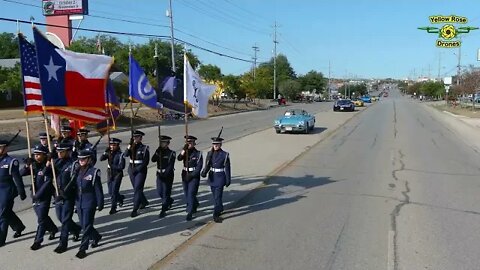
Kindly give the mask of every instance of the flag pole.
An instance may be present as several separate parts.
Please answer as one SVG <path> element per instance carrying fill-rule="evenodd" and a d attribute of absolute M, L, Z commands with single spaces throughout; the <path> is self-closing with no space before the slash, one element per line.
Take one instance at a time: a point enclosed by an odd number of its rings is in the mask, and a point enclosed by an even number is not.
<path fill-rule="evenodd" d="M 154 54 L 156 72 L 157 86 L 160 87 L 160 82 L 159 65 L 158 50 L 158 46 L 156 42 L 155 45 L 155 56 Z M 159 149 L 161 146 L 161 112 L 162 108 L 158 108 L 157 110 L 158 130 L 158 137 Z M 161 100 L 162 90 L 163 89 L 159 89 L 157 100 Z M 160 169 L 162 168 L 161 165 L 162 157 L 161 159 L 161 155 L 158 160 L 158 163 L 160 167 Z"/>
<path fill-rule="evenodd" d="M 46 133 L 47 135 L 47 140 L 49 152 L 51 153 L 52 149 L 51 145 L 51 141 L 49 133 L 48 123 L 45 107 L 43 110 L 43 115 Z M 59 194 L 59 192 L 57 182 L 56 173 L 54 165 L 53 159 L 50 160 L 51 164 L 52 171 L 53 177 L 53 182 L 55 190 L 55 195 L 58 196 Z"/>
<path fill-rule="evenodd" d="M 24 108 L 25 120 L 27 136 L 28 157 L 30 159 L 32 158 L 31 149 L 30 133 L 29 128 L 29 121 L 28 114 L 27 110 L 26 97 L 24 97 Z M 30 175 L 31 180 L 32 194 L 35 195 L 36 191 L 34 183 L 34 176 L 32 164 L 29 165 Z M 21 51 L 20 38 L 21 32 L 20 34 L 19 23 L 17 19 L 17 34 L 19 42 L 20 54 L 21 55 L 22 55 Z M 23 76 L 23 70 L 21 70 L 21 75 L 22 89 L 24 89 L 24 95 L 26 95 L 25 90 L 25 88 Z"/>
<path fill-rule="evenodd" d="M 50 154 L 51 154 L 52 149 L 51 145 L 51 141 L 50 134 L 48 126 L 48 121 L 47 119 L 45 107 L 43 107 L 43 115 L 45 127 L 45 129 L 47 136 L 47 143 Z M 53 177 L 53 183 L 55 190 L 55 195 L 58 196 L 59 194 L 57 182 L 56 173 L 54 163 L 51 159 L 51 165 Z M 34 23 L 31 17 L 31 22 L 32 28 L 36 28 L 35 27 Z M 44 105 L 43 94 L 42 96 L 42 102 Z M 38 50 L 37 53 L 38 55 Z M 38 67 L 38 62 L 37 64 Z M 38 57 L 37 60 L 38 61 Z"/>
<path fill-rule="evenodd" d="M 188 116 L 187 111 L 188 113 L 187 98 L 186 100 L 187 96 L 187 76 L 186 71 L 187 73 L 186 67 L 187 59 L 186 50 L 186 46 L 185 44 L 184 51 L 184 81 L 184 106 L 184 114 L 185 134 L 185 140 L 187 140 L 188 136 Z M 188 163 L 188 147 L 185 151 L 185 156 Z"/>

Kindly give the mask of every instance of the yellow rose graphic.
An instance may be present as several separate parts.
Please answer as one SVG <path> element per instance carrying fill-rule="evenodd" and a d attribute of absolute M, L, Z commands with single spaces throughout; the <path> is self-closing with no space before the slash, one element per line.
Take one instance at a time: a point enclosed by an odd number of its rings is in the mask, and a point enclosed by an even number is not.
<path fill-rule="evenodd" d="M 454 26 L 450 24 L 445 24 L 440 30 L 440 37 L 447 40 L 455 38 L 457 34 L 457 31 Z"/>

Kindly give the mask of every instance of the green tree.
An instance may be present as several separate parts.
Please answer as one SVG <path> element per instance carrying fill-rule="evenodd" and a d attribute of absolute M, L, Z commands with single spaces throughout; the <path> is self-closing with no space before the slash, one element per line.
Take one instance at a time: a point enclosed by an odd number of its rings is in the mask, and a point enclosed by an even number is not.
<path fill-rule="evenodd" d="M 230 96 L 234 98 L 235 100 L 234 108 L 236 107 L 236 103 L 242 99 L 246 97 L 245 87 L 241 87 L 241 83 L 240 78 L 234 75 L 227 75 L 222 77 L 222 79 L 225 90 L 226 93 Z"/>
<path fill-rule="evenodd" d="M 316 94 L 319 94 L 325 91 L 325 88 L 327 84 L 327 81 L 321 72 L 318 72 L 313 70 L 302 76 L 301 75 L 298 79 L 301 85 L 301 87 L 304 91 L 308 91 L 311 92 L 315 91 Z"/>
<path fill-rule="evenodd" d="M 19 55 L 18 40 L 17 36 L 11 33 L 3 32 L 4 33 L 0 33 L 0 59 L 4 59 L 17 58 L 21 57 Z"/>
<path fill-rule="evenodd" d="M 221 69 L 218 66 L 209 64 L 207 65 L 200 65 L 199 69 L 198 70 L 199 75 L 205 80 L 211 82 L 215 81 L 219 81 L 222 77 Z"/>
<path fill-rule="evenodd" d="M 295 100 L 299 95 L 301 92 L 301 85 L 298 81 L 290 79 L 291 80 L 286 80 L 281 82 L 279 86 L 280 93 L 284 96 L 291 100 Z"/>
<path fill-rule="evenodd" d="M 22 84 L 21 77 L 20 64 L 16 64 L 14 68 L 1 68 L 0 66 L 0 90 L 10 90 L 14 92 L 21 93 L 22 93 Z"/>
<path fill-rule="evenodd" d="M 434 82 L 428 81 L 430 82 L 426 82 L 421 85 L 420 90 L 423 95 L 431 97 L 436 97 L 440 96 L 444 93 L 445 89 L 443 83 L 441 82 Z"/>

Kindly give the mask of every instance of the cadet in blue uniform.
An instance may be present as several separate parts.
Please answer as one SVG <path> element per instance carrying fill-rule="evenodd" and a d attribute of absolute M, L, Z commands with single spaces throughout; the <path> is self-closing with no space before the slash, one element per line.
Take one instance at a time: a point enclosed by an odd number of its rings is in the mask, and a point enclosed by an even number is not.
<path fill-rule="evenodd" d="M 157 178 L 156 182 L 158 194 L 162 200 L 162 208 L 159 217 L 161 218 L 165 217 L 167 210 L 171 208 L 174 200 L 171 198 L 171 194 L 174 177 L 174 167 L 176 156 L 175 151 L 170 150 L 169 147 L 171 137 L 162 135 L 160 139 L 160 145 L 152 157 L 152 162 L 157 162 Z"/>
<path fill-rule="evenodd" d="M 125 157 L 130 157 L 130 163 L 128 169 L 128 173 L 134 189 L 133 209 L 130 217 L 134 217 L 138 216 L 138 209 L 142 209 L 146 207 L 149 203 L 145 196 L 143 191 L 147 174 L 147 166 L 150 160 L 149 147 L 143 144 L 142 143 L 142 138 L 145 134 L 137 129 L 133 134 L 133 138 L 132 138 L 128 147 L 125 151 L 124 154 Z"/>
<path fill-rule="evenodd" d="M 102 161 L 107 160 L 108 164 L 108 169 L 107 173 L 108 177 L 108 190 L 111 197 L 111 209 L 109 213 L 111 215 L 117 213 L 117 203 L 119 206 L 123 206 L 124 196 L 119 193 L 120 188 L 123 176 L 123 170 L 125 167 L 125 160 L 124 155 L 121 150 L 119 145 L 122 141 L 116 138 L 111 138 L 109 142 L 109 148 L 107 148 L 99 160 Z"/>
<path fill-rule="evenodd" d="M 55 206 L 57 217 L 62 224 L 61 229 L 60 241 L 58 246 L 54 251 L 57 253 L 62 253 L 66 251 L 68 246 L 68 239 L 69 233 L 73 234 L 74 241 L 78 241 L 81 227 L 72 220 L 74 212 L 76 189 L 75 177 L 78 172 L 78 163 L 74 162 L 71 156 L 70 158 L 72 146 L 68 144 L 62 143 L 56 148 L 58 158 L 55 162 L 55 167 L 58 186 L 59 190 L 59 194 L 55 199 Z"/>
<path fill-rule="evenodd" d="M 71 156 L 73 160 L 76 160 L 77 158 L 77 153 L 78 151 L 75 146 L 76 146 L 76 141 L 73 135 L 72 136 L 73 129 L 69 126 L 62 126 L 60 130 L 61 135 L 60 136 L 57 141 L 57 144 L 64 143 L 72 145 L 72 154 Z"/>
<path fill-rule="evenodd" d="M 26 196 L 23 182 L 19 172 L 19 164 L 18 160 L 8 155 L 7 150 L 8 142 L 4 140 L 0 140 L 0 247 L 5 245 L 9 225 L 16 231 L 14 238 L 21 236 L 22 231 L 26 228 L 18 217 L 13 211 L 14 199 L 16 196 L 20 195 L 21 200 L 25 200 Z"/>
<path fill-rule="evenodd" d="M 90 161 L 92 153 L 87 150 L 83 150 L 78 153 L 78 162 L 80 166 L 77 174 L 76 181 L 77 187 L 76 206 L 82 228 L 82 238 L 78 253 L 75 256 L 82 259 L 87 256 L 86 251 L 92 239 L 92 248 L 97 247 L 102 237 L 94 227 L 95 210 L 101 211 L 104 206 L 104 198 L 101 180 L 101 171 L 91 165 Z"/>
<path fill-rule="evenodd" d="M 48 148 L 48 137 L 46 132 L 40 132 L 38 135 L 40 144 Z M 57 158 L 56 151 L 56 146 L 54 145 L 52 149 L 51 155 L 50 153 L 51 158 L 55 159 Z"/>
<path fill-rule="evenodd" d="M 212 196 L 213 194 L 214 205 L 213 220 L 217 223 L 221 222 L 220 216 L 224 209 L 222 200 L 224 187 L 228 187 L 231 182 L 231 171 L 229 153 L 222 150 L 222 144 L 223 138 L 217 137 L 212 137 L 212 150 L 208 152 L 207 157 L 205 163 L 205 167 L 202 173 L 201 177 L 207 177 L 208 173 L 208 182 L 211 188 Z"/>
<path fill-rule="evenodd" d="M 23 176 L 30 175 L 31 173 L 29 166 L 33 166 L 35 194 L 32 193 L 32 199 L 34 204 L 33 208 L 37 216 L 37 221 L 38 225 L 34 242 L 30 248 L 33 250 L 41 249 L 44 236 L 46 231 L 50 232 L 49 240 L 53 240 L 58 229 L 49 216 L 49 212 L 51 200 L 54 193 L 54 188 L 51 174 L 48 172 L 50 169 L 50 161 L 47 160 L 47 155 L 49 152 L 47 147 L 40 145 L 36 145 L 33 151 L 34 157 L 34 161 L 27 159 L 27 163 L 20 173 Z"/>
<path fill-rule="evenodd" d="M 93 144 L 89 142 L 88 137 L 88 133 L 91 132 L 87 129 L 79 129 L 77 132 L 78 139 L 75 143 L 75 149 L 77 152 L 83 150 L 88 150 L 92 152 L 92 157 L 91 161 L 92 165 L 95 165 L 97 160 L 97 152 L 95 148 L 93 148 Z"/>
<path fill-rule="evenodd" d="M 182 180 L 183 189 L 187 204 L 186 210 L 187 214 L 186 219 L 188 221 L 192 220 L 193 216 L 196 212 L 199 205 L 197 197 L 200 179 L 200 173 L 202 169 L 203 165 L 203 160 L 202 153 L 195 148 L 197 138 L 193 136 L 189 135 L 184 137 L 186 140 L 186 144 L 177 158 L 179 161 L 183 161 Z"/>

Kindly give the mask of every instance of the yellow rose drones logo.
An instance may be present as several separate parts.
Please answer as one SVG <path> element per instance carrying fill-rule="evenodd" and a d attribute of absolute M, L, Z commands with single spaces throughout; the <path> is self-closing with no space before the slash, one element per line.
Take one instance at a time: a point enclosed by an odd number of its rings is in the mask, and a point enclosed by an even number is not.
<path fill-rule="evenodd" d="M 477 27 L 473 27 L 467 26 L 457 27 L 453 24 L 464 24 L 468 23 L 468 18 L 454 15 L 445 16 L 441 15 L 429 16 L 429 21 L 433 24 L 443 24 L 443 27 L 419 27 L 418 29 L 427 31 L 429 33 L 435 33 L 439 35 L 439 37 L 436 41 L 436 46 L 444 48 L 453 48 L 461 46 L 461 41 L 457 39 L 458 35 L 461 34 L 469 33 L 470 31 L 480 29 Z"/>

